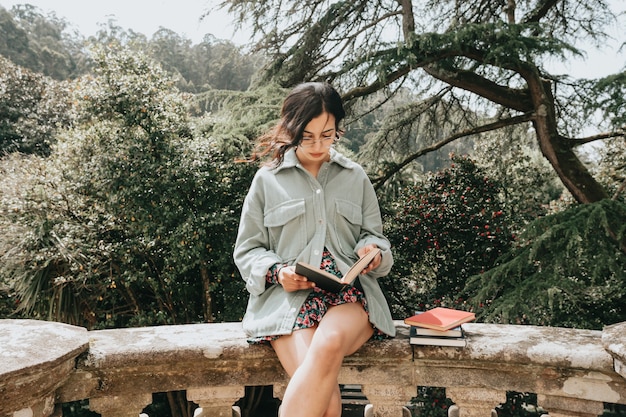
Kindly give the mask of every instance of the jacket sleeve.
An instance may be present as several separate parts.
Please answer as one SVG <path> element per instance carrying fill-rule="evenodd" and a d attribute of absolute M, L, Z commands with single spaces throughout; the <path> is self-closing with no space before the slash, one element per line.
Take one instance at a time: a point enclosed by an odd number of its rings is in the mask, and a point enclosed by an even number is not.
<path fill-rule="evenodd" d="M 361 248 L 369 244 L 376 244 L 381 250 L 382 258 L 381 263 L 376 269 L 367 274 L 369 277 L 377 278 L 385 276 L 390 272 L 393 265 L 393 257 L 389 240 L 383 234 L 382 218 L 378 201 L 374 188 L 364 172 L 363 184 L 364 190 L 362 205 L 362 212 L 363 218 L 361 234 L 355 250 L 355 254 Z"/>
<path fill-rule="evenodd" d="M 271 266 L 282 261 L 275 253 L 269 250 L 269 236 L 268 231 L 264 224 L 264 210 L 262 182 L 257 174 L 244 201 L 234 252 L 234 261 L 242 277 L 246 284 L 246 288 L 251 294 L 258 295 L 264 292 L 266 287 L 266 275 Z"/>

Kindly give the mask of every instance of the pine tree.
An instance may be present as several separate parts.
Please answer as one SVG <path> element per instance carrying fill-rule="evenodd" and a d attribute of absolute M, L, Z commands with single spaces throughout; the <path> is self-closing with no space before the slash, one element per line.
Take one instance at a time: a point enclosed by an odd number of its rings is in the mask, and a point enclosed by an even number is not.
<path fill-rule="evenodd" d="M 538 219 L 530 224 L 520 238 L 520 245 L 500 259 L 497 267 L 469 279 L 466 293 L 470 295 L 480 320 L 492 322 L 559 326 L 599 329 L 606 325 L 626 320 L 626 205 L 618 201 L 607 199 L 596 203 L 574 206 L 562 212 Z"/>

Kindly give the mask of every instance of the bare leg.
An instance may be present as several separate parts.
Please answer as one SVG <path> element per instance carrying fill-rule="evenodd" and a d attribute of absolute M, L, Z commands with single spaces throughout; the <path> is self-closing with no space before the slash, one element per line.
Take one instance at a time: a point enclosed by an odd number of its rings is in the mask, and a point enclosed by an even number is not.
<path fill-rule="evenodd" d="M 337 378 L 344 357 L 355 352 L 372 336 L 373 330 L 368 320 L 367 314 L 360 303 L 349 303 L 329 308 L 317 328 L 299 330 L 288 336 L 284 336 L 271 343 L 282 364 L 291 377 L 285 393 L 281 407 L 281 417 L 339 417 L 341 413 L 341 401 Z"/>

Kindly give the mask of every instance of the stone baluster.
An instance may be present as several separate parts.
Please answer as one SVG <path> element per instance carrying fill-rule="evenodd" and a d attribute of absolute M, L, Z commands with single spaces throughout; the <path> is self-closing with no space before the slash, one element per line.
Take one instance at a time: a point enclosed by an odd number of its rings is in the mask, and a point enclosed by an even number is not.
<path fill-rule="evenodd" d="M 455 404 L 449 411 L 449 417 L 489 417 L 493 415 L 495 407 L 500 404 L 506 402 L 506 391 L 495 390 L 491 389 L 472 387 L 457 387 L 446 388 L 446 396 L 452 400 Z"/>
<path fill-rule="evenodd" d="M 550 417 L 595 417 L 604 413 L 604 403 L 600 401 L 577 399 L 569 397 L 563 397 L 539 394 L 538 395 L 538 405 L 540 406 L 548 412 Z"/>
<path fill-rule="evenodd" d="M 144 408 L 152 403 L 152 394 L 149 393 L 145 394 L 137 394 L 125 396 L 112 396 L 91 398 L 89 402 L 89 409 L 94 412 L 99 413 L 103 417 L 138 417 Z"/>
<path fill-rule="evenodd" d="M 368 405 L 365 410 L 365 417 L 389 417 L 410 416 L 410 412 L 405 406 L 416 394 L 416 387 L 403 385 L 385 385 L 363 384 L 362 391 L 370 402 L 371 406 Z"/>
<path fill-rule="evenodd" d="M 273 384 L 273 396 L 282 400 L 283 397 L 287 386 L 286 384 Z"/>
<path fill-rule="evenodd" d="M 44 417 L 55 416 L 56 412 L 55 407 L 55 400 L 54 396 L 48 396 L 30 405 L 30 407 L 22 409 L 13 413 L 13 417 L 19 417 L 23 416 L 34 417 Z"/>
<path fill-rule="evenodd" d="M 231 417 L 237 413 L 233 408 L 234 403 L 245 395 L 245 391 L 244 386 L 222 386 L 220 387 L 211 387 L 191 388 L 187 389 L 187 399 L 196 403 L 203 410 L 195 417 Z"/>

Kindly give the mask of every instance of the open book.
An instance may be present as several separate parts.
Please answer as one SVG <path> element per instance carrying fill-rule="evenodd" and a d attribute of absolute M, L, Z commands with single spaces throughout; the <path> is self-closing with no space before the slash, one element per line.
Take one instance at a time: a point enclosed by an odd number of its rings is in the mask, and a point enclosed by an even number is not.
<path fill-rule="evenodd" d="M 353 264 L 349 271 L 341 279 L 334 275 L 319 268 L 303 262 L 297 262 L 295 272 L 306 277 L 310 281 L 314 282 L 317 286 L 325 290 L 333 292 L 339 292 L 352 285 L 353 282 L 381 250 L 378 248 L 370 251 Z"/>

